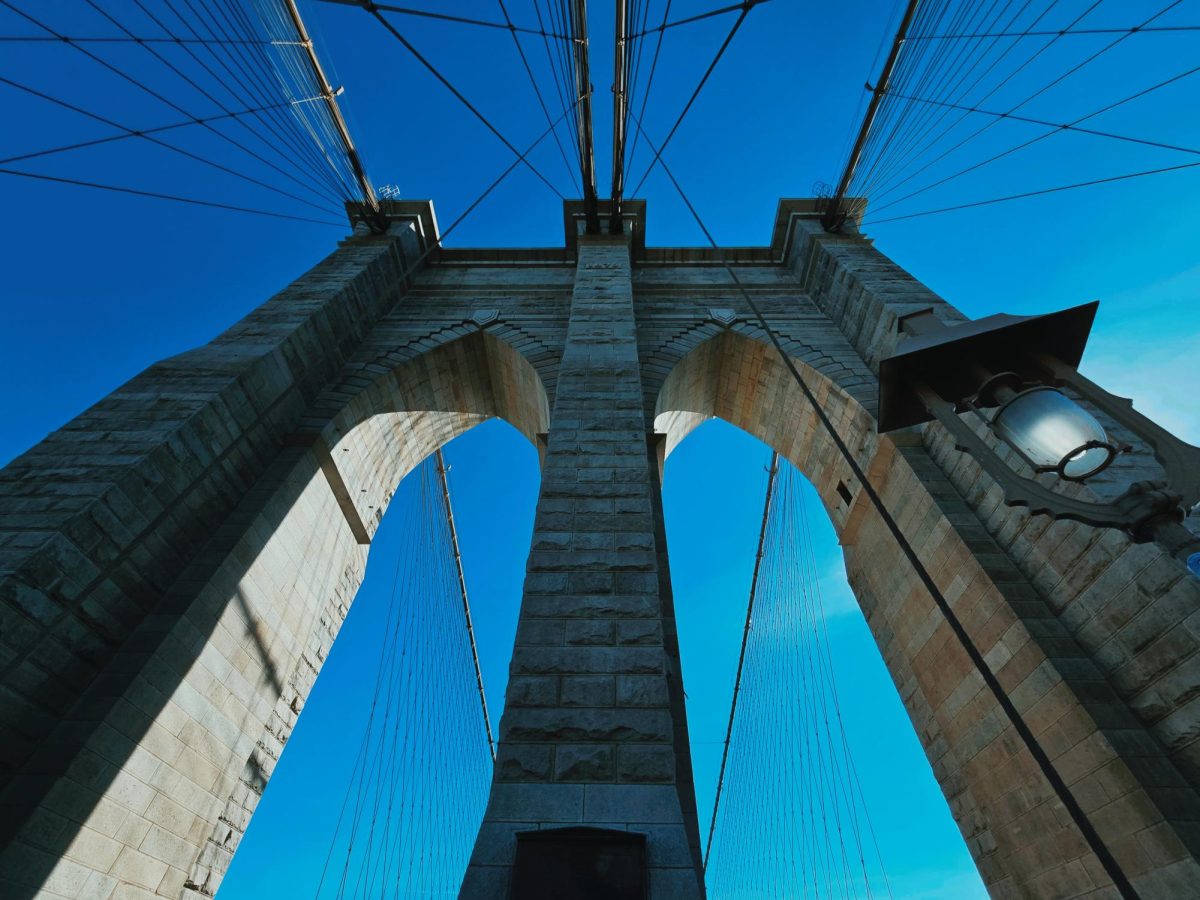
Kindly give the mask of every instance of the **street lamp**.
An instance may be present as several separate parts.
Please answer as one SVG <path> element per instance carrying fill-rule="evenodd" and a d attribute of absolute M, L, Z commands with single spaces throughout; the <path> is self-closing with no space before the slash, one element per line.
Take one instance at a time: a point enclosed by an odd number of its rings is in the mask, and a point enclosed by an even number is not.
<path fill-rule="evenodd" d="M 1081 375 L 1077 369 L 1099 303 L 1095 302 L 1042 316 L 995 316 L 946 327 L 928 309 L 903 318 L 899 324 L 906 335 L 894 355 L 880 362 L 879 431 L 883 433 L 936 419 L 949 431 L 958 450 L 969 454 L 1001 486 L 1007 506 L 1027 506 L 1031 513 L 1123 530 L 1136 542 L 1157 541 L 1186 563 L 1191 572 L 1200 577 L 1200 540 L 1181 524 L 1187 511 L 1200 501 L 1200 448 L 1188 445 L 1133 409 L 1131 401 L 1112 395 Z M 1082 482 L 1107 468 L 1119 454 L 1131 448 L 1114 441 L 1095 417 L 1062 390 L 1064 386 L 1146 442 L 1164 471 L 1166 479 L 1131 483 L 1120 496 L 1108 501 L 1083 499 L 1054 489 L 1055 482 Z M 1031 473 L 1023 475 L 1002 458 L 969 423 L 973 417 L 1015 452 Z M 1053 481 L 1037 476 L 1054 475 Z"/>

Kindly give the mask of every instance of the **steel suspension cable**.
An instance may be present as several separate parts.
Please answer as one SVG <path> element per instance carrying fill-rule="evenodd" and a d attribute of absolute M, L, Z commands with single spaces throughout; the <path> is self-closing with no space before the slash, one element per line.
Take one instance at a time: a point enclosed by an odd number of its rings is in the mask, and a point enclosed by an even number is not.
<path fill-rule="evenodd" d="M 246 82 L 226 64 L 225 60 L 211 45 L 204 45 L 215 62 L 223 68 L 237 86 L 244 91 L 240 97 L 228 81 L 212 70 L 198 55 L 185 45 L 184 50 L 199 66 L 237 102 L 249 105 L 256 102 L 265 105 L 265 100 L 272 94 L 267 90 L 260 89 L 257 93 L 246 86 Z M 324 180 L 320 168 L 306 170 L 293 158 L 272 142 L 259 135 L 260 140 L 277 150 L 281 157 L 307 178 L 315 176 L 319 180 Z M 328 181 L 323 181 L 329 189 L 316 191 L 338 204 L 352 196 Z M 278 142 L 289 143 L 287 139 L 277 126 L 278 120 L 264 116 L 256 116 Z M 175 36 L 173 30 L 149 10 L 141 0 L 134 0 L 135 5 L 162 30 L 170 36 Z M 176 8 L 171 0 L 162 0 L 169 10 L 194 37 L 199 37 L 199 32 Z M 229 57 L 235 60 L 244 56 L 245 45 L 224 45 L 233 48 Z M 199 22 L 201 18 L 190 0 L 182 0 Z M 284 116 L 284 122 L 291 122 L 290 117 Z M 217 33 L 210 28 L 209 35 Z M 293 150 L 297 149 L 296 144 L 291 143 Z"/>
<path fill-rule="evenodd" d="M 229 112 L 228 108 L 195 80 L 153 47 L 148 45 L 141 45 L 151 56 L 183 81 L 224 112 Z M 219 135 L 256 159 L 290 180 L 317 194 L 322 194 L 321 190 L 310 183 L 295 177 L 274 163 L 231 139 L 218 129 L 209 129 L 215 134 Z M 132 34 L 123 23 L 93 0 L 82 0 L 122 32 L 128 35 Z M 245 120 L 235 119 L 237 123 L 257 137 L 266 146 L 289 162 L 288 157 L 280 152 L 278 147 L 264 136 L 253 130 Z M 187 115 L 187 111 L 156 92 L 150 91 L 153 95 L 176 108 L 180 112 Z M 220 84 L 224 84 L 208 67 L 200 63 L 201 67 Z M 185 52 L 199 63 L 199 59 L 189 46 L 184 45 Z M 146 11 L 140 0 L 135 0 L 136 5 Z"/>
<path fill-rule="evenodd" d="M 1059 39 L 1055 38 L 1038 48 L 1014 69 L 995 85 L 981 98 L 976 102 L 983 103 L 996 93 L 1056 44 Z M 949 149 L 925 164 L 908 178 L 913 177 L 975 138 L 985 129 L 966 137 Z M 935 136 L 926 140 L 924 147 L 929 149 L 939 140 L 954 129 L 965 116 L 957 119 Z M 1069 27 L 1073 26 L 1084 19 L 1104 1 L 1093 0 L 1093 2 L 1073 19 Z M 1031 30 L 1057 6 L 1058 0 L 1052 0 L 1044 10 L 1036 17 L 1027 30 Z M 879 191 L 879 195 L 886 195 L 891 188 Z M 1009 49 L 1015 50 L 1020 42 L 1015 42 Z M 1001 56 L 1001 62 L 1008 53 L 1008 48 Z M 907 84 L 899 89 L 907 90 Z"/>
<path fill-rule="evenodd" d="M 659 26 L 648 29 L 644 28 L 630 35 L 631 40 L 642 38 L 656 33 L 660 34 L 667 30 L 726 14 L 740 11 L 769 2 L 771 0 L 743 0 L 743 2 L 736 3 L 668 22 L 665 16 L 663 21 Z"/>
<path fill-rule="evenodd" d="M 773 452 L 769 465 L 763 512 L 754 564 L 738 661 L 736 669 L 729 715 L 727 725 L 721 762 L 719 770 L 712 814 L 704 853 L 703 864 L 706 869 L 712 846 L 728 758 L 730 742 L 735 720 L 740 689 L 753 616 L 754 608 L 767 533 L 767 529 L 779 461 L 779 452 Z"/>
<path fill-rule="evenodd" d="M 1025 149 L 1065 130 L 1090 131 L 1078 128 L 1079 124 L 1200 72 L 1200 66 L 1196 66 L 1111 103 L 1062 125 L 1053 125 L 1053 130 L 1034 137 L 957 171 L 900 197 L 876 207 L 875 212 L 880 212 L 949 182 L 991 163 Z M 1003 118 L 1011 118 L 1007 113 L 995 117 L 989 126 Z M 1168 146 L 1166 149 L 1191 151 L 1182 147 Z M 1120 138 L 1140 143 L 1152 143 L 1132 138 Z M 1105 137 L 1117 137 L 1104 132 Z"/>
<path fill-rule="evenodd" d="M 468 636 L 484 726 L 491 756 L 495 759 L 495 745 L 487 706 L 482 673 L 476 643 L 461 553 L 450 495 L 448 476 L 448 469 L 445 463 L 441 448 L 435 451 L 437 469 L 441 487 L 450 541 L 453 552 L 462 601 L 465 625 Z"/>
<path fill-rule="evenodd" d="M 355 5 L 369 13 L 431 74 L 496 137 L 514 154 L 518 157 L 518 161 L 524 165 L 557 196 L 561 199 L 565 199 L 564 195 L 515 147 L 477 107 L 473 104 L 410 42 L 383 16 L 378 6 L 371 4 L 369 0 L 348 0 L 348 5 Z"/>
<path fill-rule="evenodd" d="M 549 40 L 543 35 L 543 44 L 547 62 L 560 103 L 560 109 L 565 110 L 570 108 L 563 85 L 564 83 L 559 75 L 559 66 L 555 63 L 554 56 L 550 48 Z M 540 28 L 545 28 L 541 12 L 541 5 L 540 0 L 533 0 L 533 6 Z M 562 47 L 561 43 L 555 46 L 561 51 Z M 554 138 L 558 139 L 557 131 Z M 573 182 L 578 186 L 578 181 Z M 572 175 L 574 179 L 574 169 Z"/>
<path fill-rule="evenodd" d="M 257 27 L 251 20 L 243 5 L 232 0 L 218 0 L 217 9 L 209 13 L 211 26 L 225 33 L 253 34 L 260 28 L 268 34 L 293 36 L 305 39 L 298 50 L 289 50 L 293 42 L 276 42 L 273 56 L 263 47 L 255 47 L 247 54 L 239 51 L 235 60 L 239 70 L 253 72 L 253 82 L 262 93 L 269 93 L 272 84 L 280 86 L 289 97 L 298 93 L 320 95 L 321 101 L 310 106 L 293 107 L 291 115 L 283 116 L 280 124 L 290 135 L 289 145 L 298 148 L 308 167 L 341 198 L 369 200 L 363 188 L 365 173 L 356 170 L 346 151 L 349 135 L 345 141 L 333 119 L 329 94 L 336 93 L 314 68 L 308 58 L 316 50 L 306 32 L 302 36 L 290 15 L 285 16 L 276 3 L 266 0 L 255 1 Z M 295 57 L 304 54 L 304 64 Z M 332 108 L 340 111 L 335 102 Z"/>
<path fill-rule="evenodd" d="M 0 165 L 124 140 L 136 137 L 143 137 L 199 124 L 247 115 L 262 111 L 264 107 L 250 108 L 202 118 L 200 123 L 193 119 L 145 129 L 131 130 L 103 116 L 19 82 L 0 76 L 0 83 L 118 129 L 122 129 L 125 133 L 80 142 L 32 151 L 1 159 Z M 287 107 L 295 103 L 317 98 L 307 98 L 300 101 L 283 101 L 275 105 L 279 108 Z"/>
<path fill-rule="evenodd" d="M 569 18 L 573 52 L 573 84 L 577 95 L 587 94 L 584 100 L 575 107 L 577 126 L 577 138 L 581 165 L 580 169 L 587 233 L 598 233 L 600 229 L 598 215 L 595 170 L 593 122 L 592 107 L 589 90 L 591 83 L 587 12 L 586 0 L 570 0 Z"/>
<path fill-rule="evenodd" d="M 663 42 L 665 28 L 659 28 L 645 89 L 642 95 L 641 109 L 637 117 L 640 121 L 644 117 L 653 84 Z M 640 135 L 640 130 L 635 130 L 627 164 L 631 167 L 636 157 L 637 146 Z M 666 0 L 663 13 L 663 25 L 665 26 L 672 4 L 672 0 Z M 641 182 L 635 190 L 640 189 Z"/>
<path fill-rule="evenodd" d="M 504 0 L 497 0 L 505 21 L 510 31 L 511 36 L 522 66 L 533 89 L 539 106 L 548 125 L 552 121 L 550 113 L 518 35 L 518 31 L 513 25 Z M 552 136 L 573 184 L 578 185 L 574 170 L 567 158 L 566 152 L 559 138 L 557 131 L 553 131 Z"/>
<path fill-rule="evenodd" d="M 527 34 L 565 41 L 570 39 L 564 34 L 545 31 L 540 22 L 538 29 L 511 24 L 507 17 L 505 22 L 491 21 L 381 3 L 371 3 L 371 8 L 384 12 L 464 24 Z M 341 5 L 363 7 L 361 0 L 321 0 L 323 2 Z"/>
<path fill-rule="evenodd" d="M 334 93 L 326 81 L 322 83 L 308 60 L 303 64 L 295 58 L 297 54 L 286 50 L 290 42 L 276 41 L 275 58 L 269 58 L 265 48 L 255 48 L 258 59 L 245 60 L 245 66 L 267 73 L 274 73 L 289 94 L 293 94 L 293 87 L 299 87 L 301 93 L 321 93 L 326 115 L 309 114 L 310 107 L 294 108 L 292 116 L 285 117 L 288 128 L 303 149 L 303 154 L 342 197 L 351 198 L 362 195 L 365 202 L 366 197 L 353 166 L 344 152 L 345 144 L 329 111 L 328 93 Z M 269 34 L 300 35 L 290 14 L 286 16 L 272 0 L 257 0 L 255 7 L 261 27 Z M 253 33 L 255 29 L 242 5 L 231 0 L 221 0 L 219 10 L 226 27 L 233 32 Z M 312 47 L 304 47 L 303 52 L 308 55 Z M 291 80 L 291 85 L 284 76 L 285 72 Z"/>
<path fill-rule="evenodd" d="M 653 159 L 631 193 L 637 194 L 656 165 L 660 163 L 662 152 L 674 137 L 683 121 L 745 20 L 752 7 L 744 7 L 724 39 L 717 52 L 705 71 L 659 148 L 655 150 Z M 653 146 L 647 137 L 647 145 Z"/>
<path fill-rule="evenodd" d="M 281 153 L 295 168 L 320 181 L 329 189 L 329 195 L 337 202 L 353 197 L 353 193 L 331 176 L 319 157 L 313 157 L 307 136 L 300 132 L 293 116 L 278 114 L 260 120 L 276 139 L 287 145 L 307 163 L 303 166 L 289 154 Z M 246 45 L 230 45 L 237 52 L 227 51 L 228 58 L 240 71 L 234 71 L 226 61 L 226 57 L 219 54 L 210 46 L 206 46 L 214 61 L 221 66 L 243 92 L 243 97 L 259 102 L 275 93 L 263 84 L 261 75 L 253 66 L 246 63 Z M 220 33 L 228 40 L 230 35 L 239 33 L 236 26 L 227 29 L 221 26 L 212 10 L 201 0 L 201 4 L 209 15 L 209 21 L 205 21 L 190 0 L 182 0 L 196 20 L 193 24 L 175 6 L 172 0 L 162 0 L 180 23 L 194 35 L 199 36 L 198 26 L 205 28 L 211 36 Z M 245 102 L 224 80 L 214 74 L 215 78 L 240 102 Z M 158 24 L 168 34 L 174 33 L 163 23 Z M 315 86 L 311 92 L 320 100 L 318 90 Z M 248 27 L 242 34 L 253 34 Z M 147 15 L 159 22 L 147 9 Z M 260 53 L 266 54 L 260 46 L 256 46 Z M 141 0 L 134 1 L 142 8 Z M 255 89 L 247 82 L 254 82 Z M 268 63 L 265 68 L 271 71 Z"/>
<path fill-rule="evenodd" d="M 1121 35 L 1034 92 L 1006 111 L 1009 116 L 1039 96 L 1123 43 L 1131 35 L 1127 33 Z M 925 186 L 879 207 L 877 211 L 895 205 L 994 161 L 1032 145 L 1062 130 L 1056 129 L 996 155 Z M 1107 110 L 1178 80 L 1195 70 L 1190 70 L 1115 103 L 1109 105 L 1098 111 L 1072 121 L 1069 125 L 1074 126 Z M 955 146 L 954 150 L 988 130 L 1004 117 L 996 117 Z M 1144 21 L 1143 25 L 1148 25 L 1180 4 L 1183 0 L 1174 0 Z M 1098 0 L 1083 15 L 1099 4 Z"/>
<path fill-rule="evenodd" d="M 952 631 L 956 641 L 966 654 L 988 689 L 1077 829 L 1122 898 L 1135 900 L 1139 896 L 1124 871 L 1090 821 L 985 659 L 873 485 L 844 438 L 839 433 L 811 387 L 804 380 L 776 331 L 772 328 L 758 304 L 728 261 L 690 199 L 664 161 L 663 169 L 711 247 L 723 256 L 721 264 L 821 425 L 850 470 L 890 535 Z M 1186 166 L 1200 166 L 1199 162 Z"/>
<path fill-rule="evenodd" d="M 73 43 L 68 45 L 135 87 L 153 97 L 193 121 L 200 118 L 165 96 L 79 44 Z M 198 123 L 207 131 L 266 165 L 281 175 L 309 190 L 313 190 L 311 185 L 297 179 L 243 144 L 207 123 Z M 10 10 L 50 34 L 58 36 L 57 32 L 40 20 L 14 5 L 10 0 L 0 0 L 0 5 Z M 158 196 L 170 199 L 179 199 L 168 195 L 133 191 L 148 196 Z M 303 201 L 310 205 L 328 211 L 308 201 Z M 221 204 L 203 203 L 200 205 L 223 205 Z M 152 47 L 141 45 L 152 52 Z M 109 189 L 122 190 L 127 189 L 110 187 Z M 66 183 L 69 179 L 58 179 Z M 242 122 L 241 118 L 233 121 Z"/>

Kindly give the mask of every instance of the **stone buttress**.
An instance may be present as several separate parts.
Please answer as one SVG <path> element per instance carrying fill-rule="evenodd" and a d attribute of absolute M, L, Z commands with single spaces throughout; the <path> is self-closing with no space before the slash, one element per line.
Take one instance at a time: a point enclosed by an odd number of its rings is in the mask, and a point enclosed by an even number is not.
<path fill-rule="evenodd" d="M 554 407 L 499 744 L 494 786 L 460 897 L 505 898 L 508 893 L 517 832 L 574 825 L 644 832 L 653 900 L 700 898 L 699 839 L 682 701 L 678 651 L 665 550 L 655 443 L 644 415 L 627 237 L 580 237 L 577 271 Z"/>

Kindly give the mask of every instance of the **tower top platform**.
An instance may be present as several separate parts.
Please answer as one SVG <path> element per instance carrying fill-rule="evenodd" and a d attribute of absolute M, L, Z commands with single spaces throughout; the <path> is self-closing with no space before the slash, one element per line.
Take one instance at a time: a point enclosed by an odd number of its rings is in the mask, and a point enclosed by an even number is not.
<path fill-rule="evenodd" d="M 625 200 L 622 205 L 625 228 L 630 235 L 632 260 L 635 264 L 664 265 L 694 264 L 699 265 L 778 265 L 785 261 L 795 219 L 820 219 L 825 210 L 826 198 L 781 198 L 778 204 L 769 244 L 758 246 L 712 247 L 655 247 L 646 245 L 647 201 L 639 199 Z M 563 200 L 563 245 L 556 247 L 471 248 L 441 247 L 430 255 L 430 264 L 546 264 L 575 262 L 579 235 L 584 233 L 584 202 L 580 199 Z M 389 222 L 410 224 L 417 232 L 424 246 L 441 238 L 432 200 L 380 200 L 382 212 Z M 357 232 L 366 233 L 368 228 L 362 222 L 364 211 L 362 204 L 347 204 L 347 211 Z M 607 222 L 610 216 L 611 200 L 598 200 L 600 220 Z M 845 234 L 858 234 L 851 223 Z"/>

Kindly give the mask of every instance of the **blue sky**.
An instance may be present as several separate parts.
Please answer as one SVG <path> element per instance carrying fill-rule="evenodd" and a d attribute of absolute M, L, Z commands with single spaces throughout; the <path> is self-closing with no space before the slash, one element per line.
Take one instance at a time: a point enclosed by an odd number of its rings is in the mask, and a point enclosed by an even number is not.
<path fill-rule="evenodd" d="M 155 360 L 203 343 L 332 250 L 340 230 L 0 176 L 5 208 L 0 234 L 5 276 L 0 295 L 0 459 L 8 460 Z M 1200 441 L 1196 404 L 1200 263 L 1195 250 L 1200 168 L 871 227 L 878 246 L 969 315 L 1044 312 L 1099 298 L 1102 305 L 1082 370 L 1193 442 Z M 815 181 L 835 181 L 880 41 L 896 11 L 892 0 L 814 4 L 773 0 L 753 11 L 665 156 L 722 244 L 766 244 L 779 196 L 808 196 Z M 680 447 L 666 469 L 666 507 L 702 820 L 707 823 L 761 503 L 767 449 L 732 429 L 709 424 Z M 510 162 L 506 150 L 365 14 L 349 7 L 302 3 L 375 184 L 397 184 L 405 197 L 432 197 L 444 225 Z M 817 536 L 828 596 L 841 600 L 831 625 L 851 730 L 896 896 L 981 897 L 981 888 L 869 636 L 841 581 L 837 546 L 826 528 Z M 383 606 L 374 567 L 391 558 L 399 537 L 390 517 L 373 552 L 371 573 L 223 889 L 223 899 L 311 889 L 305 851 L 328 846 L 329 801 L 341 791 L 328 777 L 367 697 L 353 665 Z M 535 456 L 513 431 L 496 424 L 478 428 L 448 448 L 489 698 L 499 714 L 537 484 Z M 1062 134 L 895 208 L 911 212 L 1192 160 L 1191 155 L 1076 134 Z M 403 19 L 404 32 L 520 146 L 545 127 L 506 33 Z M 46 157 L 26 169 L 303 213 L 303 208 L 160 150 L 127 140 L 107 148 Z M 1022 111 L 1048 121 L 1067 121 L 1196 64 L 1200 33 L 1162 33 L 1132 38 Z M 68 46 L 5 45 L 0 74 L 145 128 L 179 118 L 113 79 Z M 533 176 L 519 169 L 451 238 L 455 246 L 546 245 L 561 241 L 561 201 Z M 669 33 L 645 120 L 657 140 L 665 134 L 731 22 L 726 16 Z M 1193 115 L 1200 81 L 1187 79 L 1090 121 L 1090 127 L 1200 148 L 1200 118 Z M 3 157 L 110 131 L 0 85 L 7 120 L 23 124 L 0 138 Z M 607 188 L 612 3 L 591 4 L 600 189 Z M 662 174 L 652 174 L 641 193 L 649 202 L 649 243 L 697 245 L 702 237 Z M 1108 0 L 1087 21 L 1098 26 L 1134 25 L 1160 8 L 1158 2 Z M 1006 121 L 993 127 L 964 165 L 1039 133 L 1034 127 Z M 1044 59 L 1045 72 L 1063 70 L 1103 45 L 1104 37 L 1072 37 Z M 102 34 L 103 23 L 73 0 L 46 12 L 66 31 Z M 129 48 L 104 50 L 165 89 L 169 79 Z M 566 194 L 570 178 L 548 141 L 533 159 Z M 1163 22 L 1200 24 L 1200 0 L 1183 0 Z M 497 8 L 458 0 L 437 8 L 495 18 Z M 2 8 L 0 29 L 9 34 L 31 30 Z M 196 151 L 220 159 L 227 149 L 194 137 Z M 1053 14 L 1066 22 L 1086 4 L 1065 1 Z M 673 4 L 674 16 L 710 7 L 694 0 Z M 532 20 L 528 5 L 508 4 L 515 22 Z M 635 183 L 649 158 L 642 151 L 629 170 Z M 106 7 L 134 19 L 131 4 L 114 1 Z"/>

